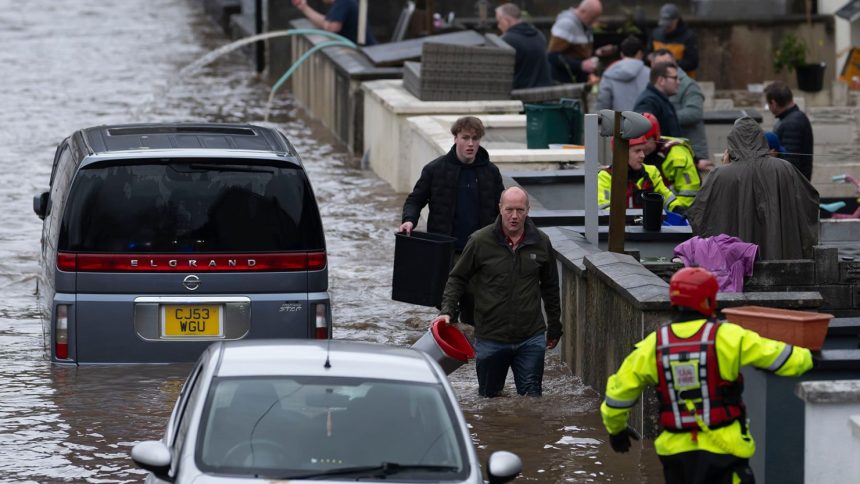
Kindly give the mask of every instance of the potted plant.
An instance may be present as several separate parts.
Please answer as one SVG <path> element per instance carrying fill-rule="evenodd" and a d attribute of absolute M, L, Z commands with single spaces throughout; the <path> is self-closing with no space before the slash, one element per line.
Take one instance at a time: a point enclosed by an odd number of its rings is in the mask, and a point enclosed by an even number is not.
<path fill-rule="evenodd" d="M 773 60 L 773 67 L 778 74 L 785 70 L 789 72 L 795 71 L 799 90 L 810 92 L 819 92 L 823 86 L 824 73 L 826 68 L 826 63 L 807 63 L 806 58 L 807 46 L 804 40 L 792 33 L 788 33 L 781 41 L 774 51 Z"/>
<path fill-rule="evenodd" d="M 808 92 L 817 92 L 822 89 L 826 64 L 822 62 L 816 63 L 806 63 L 807 43 L 792 33 L 784 37 L 775 51 L 773 61 L 775 70 L 778 74 L 784 67 L 788 72 L 795 71 L 799 89 Z M 808 31 L 812 32 L 812 0 L 804 0 L 805 14 Z M 817 51 L 817 46 L 813 44 L 813 50 Z"/>

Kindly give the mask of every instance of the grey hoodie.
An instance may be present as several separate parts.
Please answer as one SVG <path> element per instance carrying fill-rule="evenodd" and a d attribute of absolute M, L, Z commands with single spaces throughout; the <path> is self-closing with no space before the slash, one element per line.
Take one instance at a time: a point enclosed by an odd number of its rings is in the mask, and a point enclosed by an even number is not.
<path fill-rule="evenodd" d="M 703 116 L 704 95 L 698 83 L 687 75 L 680 67 L 678 73 L 680 83 L 678 93 L 668 98 L 675 108 L 682 136 L 688 139 L 694 150 L 696 159 L 712 159 L 708 148 Z"/>
<path fill-rule="evenodd" d="M 624 58 L 608 66 L 600 81 L 596 109 L 610 109 L 618 111 L 632 110 L 639 95 L 645 89 L 649 82 L 650 70 L 641 60 L 633 58 Z"/>

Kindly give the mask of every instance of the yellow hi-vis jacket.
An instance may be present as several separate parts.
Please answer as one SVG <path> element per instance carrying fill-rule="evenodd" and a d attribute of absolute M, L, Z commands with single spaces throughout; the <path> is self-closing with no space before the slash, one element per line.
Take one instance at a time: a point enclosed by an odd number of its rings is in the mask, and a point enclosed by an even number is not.
<path fill-rule="evenodd" d="M 735 324 L 724 322 L 717 331 L 715 345 L 721 378 L 730 381 L 736 380 L 743 366 L 750 365 L 769 371 L 781 376 L 795 376 L 803 374 L 813 366 L 810 350 L 766 338 Z M 653 332 L 635 346 L 634 350 L 626 358 L 617 372 L 608 379 L 605 399 L 600 408 L 604 425 L 610 434 L 616 434 L 626 428 L 629 413 L 646 387 L 658 383 L 656 354 L 657 334 Z M 741 422 L 736 421 L 726 426 L 713 429 L 704 429 L 693 432 L 675 432 L 663 431 L 654 442 L 657 455 L 670 455 L 699 450 L 719 454 L 729 454 L 742 458 L 750 458 L 755 452 L 755 443 L 749 432 L 743 433 Z M 670 330 L 680 338 L 688 338 L 696 334 L 707 319 L 699 319 L 671 324 Z"/>
<path fill-rule="evenodd" d="M 660 169 L 671 191 L 676 195 L 679 205 L 688 208 L 693 202 L 701 186 L 701 181 L 696 164 L 692 147 L 686 139 L 664 136 L 660 138 L 663 145 L 657 156 L 661 160 Z"/>
<path fill-rule="evenodd" d="M 653 166 L 643 163 L 643 167 L 651 183 L 643 177 L 637 180 L 635 184 L 637 190 L 651 190 L 662 195 L 664 200 L 664 208 L 671 210 L 679 204 L 678 199 L 674 193 L 666 187 L 659 169 Z M 610 171 L 603 169 L 598 174 L 598 182 L 597 199 L 598 207 L 602 209 L 609 210 L 611 197 L 612 175 Z M 640 205 L 633 200 L 633 193 L 628 181 L 627 208 L 640 207 Z"/>

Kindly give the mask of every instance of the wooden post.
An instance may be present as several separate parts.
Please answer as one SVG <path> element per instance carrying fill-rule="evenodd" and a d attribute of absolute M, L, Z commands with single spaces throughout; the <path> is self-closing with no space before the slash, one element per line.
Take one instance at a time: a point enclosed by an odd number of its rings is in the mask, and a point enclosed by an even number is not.
<path fill-rule="evenodd" d="M 614 141 L 613 146 L 612 178 L 610 208 L 609 235 L 608 250 L 611 252 L 624 253 L 624 246 L 627 202 L 626 198 L 627 184 L 629 141 L 621 138 L 621 125 L 622 119 L 621 112 L 615 111 L 613 137 Z"/>

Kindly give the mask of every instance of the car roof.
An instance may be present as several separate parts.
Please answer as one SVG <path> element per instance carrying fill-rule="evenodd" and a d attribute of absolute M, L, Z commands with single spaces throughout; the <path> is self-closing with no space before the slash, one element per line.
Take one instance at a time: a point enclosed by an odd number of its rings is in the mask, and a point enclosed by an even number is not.
<path fill-rule="evenodd" d="M 240 151 L 251 151 L 292 155 L 294 151 L 282 135 L 274 129 L 248 124 L 204 123 L 151 123 L 141 124 L 106 125 L 82 129 L 81 134 L 90 154 L 99 155 L 127 152 L 156 152 L 171 151 L 175 152 Z"/>
<path fill-rule="evenodd" d="M 219 377 L 293 375 L 339 377 L 352 377 L 374 379 L 415 381 L 425 383 L 439 383 L 439 376 L 425 353 L 412 349 L 379 344 L 334 340 L 240 340 L 221 343 L 220 361 L 214 375 Z M 326 368 L 327 358 L 330 366 Z"/>

